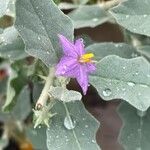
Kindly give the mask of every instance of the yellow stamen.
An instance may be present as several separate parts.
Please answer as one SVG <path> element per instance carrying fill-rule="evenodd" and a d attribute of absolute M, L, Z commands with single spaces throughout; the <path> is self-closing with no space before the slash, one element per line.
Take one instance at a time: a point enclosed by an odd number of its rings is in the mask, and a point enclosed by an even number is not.
<path fill-rule="evenodd" d="M 91 60 L 94 56 L 94 54 L 92 53 L 88 53 L 83 55 L 82 55 L 79 60 L 79 62 L 83 63 L 90 62 L 91 62 Z"/>

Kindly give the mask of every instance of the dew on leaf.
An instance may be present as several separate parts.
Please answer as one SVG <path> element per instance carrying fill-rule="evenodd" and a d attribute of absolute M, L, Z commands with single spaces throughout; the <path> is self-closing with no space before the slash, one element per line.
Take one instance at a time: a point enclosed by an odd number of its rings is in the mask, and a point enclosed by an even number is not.
<path fill-rule="evenodd" d="M 85 125 L 85 128 L 88 128 L 88 125 Z"/>
<path fill-rule="evenodd" d="M 50 54 L 50 52 L 48 51 L 45 53 Z"/>
<path fill-rule="evenodd" d="M 94 140 L 92 140 L 92 143 L 96 143 L 96 141 Z"/>
<path fill-rule="evenodd" d="M 132 53 L 131 56 L 133 58 L 137 57 L 138 56 L 137 53 Z"/>
<path fill-rule="evenodd" d="M 129 15 L 124 16 L 127 18 L 129 18 Z"/>
<path fill-rule="evenodd" d="M 137 110 L 137 115 L 140 117 L 144 117 L 146 115 L 147 111 L 143 111 Z"/>
<path fill-rule="evenodd" d="M 72 118 L 74 117 L 68 116 L 66 116 L 64 120 L 64 125 L 66 129 L 70 130 L 75 128 L 76 124 L 76 121 Z"/>
<path fill-rule="evenodd" d="M 40 40 L 41 39 L 38 35 L 38 40 Z"/>
<path fill-rule="evenodd" d="M 149 15 L 145 14 L 143 16 L 144 18 L 148 16 Z"/>
<path fill-rule="evenodd" d="M 137 147 L 136 150 L 142 150 L 141 147 Z"/>
<path fill-rule="evenodd" d="M 83 136 L 86 134 L 82 133 L 82 137 Z"/>
<path fill-rule="evenodd" d="M 112 92 L 111 91 L 109 88 L 105 88 L 107 89 L 103 90 L 103 95 L 107 97 L 108 96 L 110 96 Z"/>
<path fill-rule="evenodd" d="M 98 22 L 98 18 L 93 18 L 92 21 L 96 22 L 97 20 Z"/>
<path fill-rule="evenodd" d="M 128 82 L 127 84 L 132 87 L 136 84 L 132 82 Z"/>

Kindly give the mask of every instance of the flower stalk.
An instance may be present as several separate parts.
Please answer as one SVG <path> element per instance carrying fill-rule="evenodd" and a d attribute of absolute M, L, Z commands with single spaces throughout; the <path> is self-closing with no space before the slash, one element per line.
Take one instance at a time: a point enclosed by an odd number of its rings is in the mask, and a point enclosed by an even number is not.
<path fill-rule="evenodd" d="M 37 101 L 35 108 L 38 109 L 38 110 L 43 108 L 43 106 L 45 106 L 47 101 L 49 97 L 48 92 L 50 87 L 53 83 L 53 82 L 55 71 L 54 67 L 51 67 L 49 71 L 49 73 L 46 79 L 46 81 L 43 89 L 38 100 Z"/>

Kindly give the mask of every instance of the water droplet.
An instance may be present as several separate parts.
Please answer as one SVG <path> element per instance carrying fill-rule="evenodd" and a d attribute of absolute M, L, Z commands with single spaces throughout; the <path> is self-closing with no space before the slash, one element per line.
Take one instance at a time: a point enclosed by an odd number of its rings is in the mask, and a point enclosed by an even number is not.
<path fill-rule="evenodd" d="M 133 87 L 135 84 L 136 83 L 130 82 L 127 83 L 128 85 Z"/>
<path fill-rule="evenodd" d="M 115 47 L 119 47 L 119 44 L 115 44 Z"/>
<path fill-rule="evenodd" d="M 85 128 L 88 128 L 90 126 L 86 125 L 85 124 Z"/>
<path fill-rule="evenodd" d="M 103 91 L 103 95 L 106 96 L 110 96 L 112 92 L 111 91 L 109 88 L 107 88 Z"/>
<path fill-rule="evenodd" d="M 141 147 L 137 147 L 136 150 L 141 150 Z"/>
<path fill-rule="evenodd" d="M 136 31 L 136 28 L 133 28 L 133 31 Z"/>
<path fill-rule="evenodd" d="M 147 74 L 148 79 L 150 76 L 150 74 Z"/>
<path fill-rule="evenodd" d="M 123 88 L 122 87 L 122 91 L 125 91 L 127 89 Z"/>
<path fill-rule="evenodd" d="M 140 72 L 136 72 L 135 75 L 138 75 L 139 73 Z"/>
<path fill-rule="evenodd" d="M 124 16 L 127 18 L 129 18 L 129 15 Z"/>
<path fill-rule="evenodd" d="M 82 118 L 83 121 L 87 119 L 83 118 Z"/>
<path fill-rule="evenodd" d="M 92 143 L 96 143 L 96 141 L 94 140 L 92 140 Z"/>
<path fill-rule="evenodd" d="M 64 126 L 69 130 L 74 129 L 76 125 L 76 121 L 72 118 L 74 117 L 68 116 L 66 116 L 64 120 Z"/>
<path fill-rule="evenodd" d="M 124 69 L 126 69 L 125 65 L 123 68 Z"/>
<path fill-rule="evenodd" d="M 145 14 L 143 16 L 144 18 L 148 16 L 149 15 Z"/>
<path fill-rule="evenodd" d="M 147 111 L 145 111 L 137 110 L 137 115 L 140 117 L 144 117 L 146 115 Z"/>
<path fill-rule="evenodd" d="M 98 18 L 93 18 L 92 21 L 97 22 L 98 20 Z"/>
<path fill-rule="evenodd" d="M 82 133 L 83 136 L 86 134 Z"/>
<path fill-rule="evenodd" d="M 139 55 L 136 53 L 132 53 L 131 56 L 133 58 L 137 57 Z"/>
<path fill-rule="evenodd" d="M 67 138 L 66 141 L 67 142 L 70 140 Z"/>
<path fill-rule="evenodd" d="M 38 35 L 38 40 L 40 40 L 41 39 Z"/>
<path fill-rule="evenodd" d="M 50 52 L 48 51 L 45 53 L 50 54 Z"/>

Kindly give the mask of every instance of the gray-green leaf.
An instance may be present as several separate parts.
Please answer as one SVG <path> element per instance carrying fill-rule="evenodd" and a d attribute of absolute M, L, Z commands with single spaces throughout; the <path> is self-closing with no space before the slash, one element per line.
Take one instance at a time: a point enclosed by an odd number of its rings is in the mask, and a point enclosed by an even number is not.
<path fill-rule="evenodd" d="M 105 11 L 106 10 L 104 10 L 97 5 L 88 5 L 82 6 L 82 4 L 79 8 L 73 11 L 69 14 L 70 18 L 74 21 L 73 22 L 75 28 L 91 27 L 95 27 L 99 25 L 104 23 L 110 19 L 110 18 Z"/>
<path fill-rule="evenodd" d="M 17 72 L 11 68 L 10 67 L 9 79 L 8 77 L 7 87 L 6 100 L 4 106 L 3 104 L 3 109 L 4 109 L 8 106 L 9 106 L 15 96 L 16 92 L 15 94 L 15 90 L 13 86 L 12 85 L 12 81 L 18 77 Z"/>
<path fill-rule="evenodd" d="M 7 28 L 2 32 L 4 33 L 0 34 L 0 57 L 6 58 L 11 60 L 14 61 L 12 60 L 17 60 L 27 57 L 28 55 L 25 51 L 25 46 L 23 41 L 19 35 L 16 29 L 12 26 L 12 27 Z"/>
<path fill-rule="evenodd" d="M 27 131 L 27 136 L 31 141 L 33 145 L 34 149 L 39 150 L 47 150 L 46 141 L 46 129 L 47 128 L 43 127 L 39 126 L 41 127 L 35 129 L 32 127 L 33 128 L 28 128 Z"/>
<path fill-rule="evenodd" d="M 125 58 L 132 58 L 139 55 L 139 54 L 135 48 L 127 44 L 123 43 L 110 43 L 106 42 L 108 43 L 97 43 L 90 45 L 87 47 L 86 46 L 86 51 L 88 52 L 92 52 L 94 54 L 94 58 L 97 62 L 98 61 L 105 57 L 106 56 L 111 55 L 115 55 Z"/>
<path fill-rule="evenodd" d="M 81 100 L 82 96 L 79 92 L 71 90 L 65 89 L 67 88 L 59 87 L 53 87 L 51 86 L 49 91 L 49 95 L 57 99 L 65 102 L 69 102 L 79 100 Z"/>
<path fill-rule="evenodd" d="M 29 114 L 31 111 L 31 103 L 30 94 L 29 87 L 25 86 L 20 93 L 17 100 L 16 104 L 13 109 L 12 113 L 16 119 L 21 120 L 27 119 L 26 118 Z"/>
<path fill-rule="evenodd" d="M 62 34 L 72 41 L 73 37 L 73 26 L 71 20 L 59 10 L 55 3 L 51 0 L 17 0 L 16 3 L 16 20 L 15 25 L 17 29 L 21 35 L 25 43 L 26 47 L 26 51 L 31 55 L 42 60 L 47 66 L 50 66 L 57 62 L 58 60 L 57 56 L 59 56 L 62 50 L 61 49 L 58 40 L 58 34 Z"/>
<path fill-rule="evenodd" d="M 77 101 L 73 103 L 69 103 L 65 104 L 61 102 L 58 101 L 55 105 L 52 110 L 57 113 L 59 114 L 52 118 L 52 122 L 49 129 L 47 129 L 47 145 L 49 150 L 55 150 L 57 149 L 64 150 L 68 149 L 73 150 L 98 150 L 99 148 L 97 144 L 96 145 L 95 135 L 97 130 L 99 126 L 99 124 L 85 109 L 82 103 L 82 102 Z M 67 115 L 66 113 L 67 110 Z"/>
<path fill-rule="evenodd" d="M 148 0 L 142 0 L 144 1 L 138 0 L 128 0 L 123 2 L 119 5 L 111 10 L 111 13 L 118 23 L 125 28 L 131 31 L 132 32 L 145 35 L 150 36 L 150 30 L 149 26 L 150 22 L 150 10 L 149 12 L 150 5 L 150 1 Z"/>
<path fill-rule="evenodd" d="M 5 16 L 6 10 L 7 12 L 8 5 L 10 0 L 0 0 L 0 16 L 1 18 L 4 14 Z"/>
<path fill-rule="evenodd" d="M 58 6 L 59 8 L 63 10 L 72 9 L 79 7 L 79 5 L 71 3 L 63 2 L 61 2 Z"/>
<path fill-rule="evenodd" d="M 102 98 L 106 100 L 118 99 L 122 99 L 126 101 L 138 109 L 143 111 L 147 109 L 150 105 L 150 65 L 148 61 L 144 58 L 143 57 L 139 57 L 131 59 L 127 59 L 121 58 L 117 56 L 108 56 L 104 58 L 97 64 L 97 69 L 95 73 L 93 73 L 90 77 L 90 83 L 95 87 Z"/>
<path fill-rule="evenodd" d="M 140 116 L 137 115 L 137 110 L 131 106 L 126 103 L 124 103 L 120 105 L 119 110 L 119 114 L 123 122 L 123 127 L 121 131 L 119 136 L 119 140 L 123 146 L 125 150 L 149 150 L 150 144 L 149 142 L 150 136 L 149 128 L 150 124 L 150 110 L 147 110 L 147 111 L 146 115 L 142 117 L 142 116 L 138 115 Z"/>

